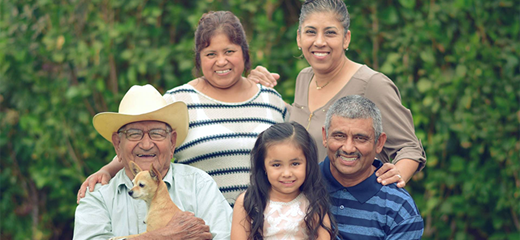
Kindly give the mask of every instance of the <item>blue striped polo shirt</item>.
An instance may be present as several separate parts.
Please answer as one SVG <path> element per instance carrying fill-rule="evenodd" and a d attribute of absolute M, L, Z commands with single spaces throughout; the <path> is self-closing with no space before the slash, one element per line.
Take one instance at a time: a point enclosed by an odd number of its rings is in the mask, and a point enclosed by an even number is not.
<path fill-rule="evenodd" d="M 418 209 L 409 193 L 403 188 L 398 188 L 396 183 L 384 186 L 377 182 L 375 172 L 367 179 L 355 186 L 351 187 L 344 187 L 332 176 L 330 168 L 330 161 L 328 157 L 320 165 L 320 169 L 325 183 L 330 196 L 331 204 L 331 211 L 337 222 L 340 234 L 345 239 L 367 240 L 380 239 L 404 239 L 408 240 L 421 239 L 424 229 L 423 220 Z M 381 161 L 375 159 L 373 165 L 378 169 L 383 165 Z"/>

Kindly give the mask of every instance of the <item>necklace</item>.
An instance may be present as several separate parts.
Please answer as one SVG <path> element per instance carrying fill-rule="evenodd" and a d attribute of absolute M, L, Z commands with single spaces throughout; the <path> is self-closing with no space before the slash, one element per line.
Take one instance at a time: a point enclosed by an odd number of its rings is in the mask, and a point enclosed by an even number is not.
<path fill-rule="evenodd" d="M 321 86 L 318 86 L 317 82 L 315 79 L 316 89 L 319 90 L 320 90 L 329 84 L 331 81 L 328 81 L 327 83 L 320 87 Z"/>
<path fill-rule="evenodd" d="M 344 67 L 346 63 L 346 60 L 345 60 L 340 70 L 331 77 L 329 81 L 322 86 L 318 86 L 317 80 L 315 78 L 315 83 L 317 91 L 318 90 L 320 90 L 325 87 L 335 78 L 338 73 L 339 75 L 339 71 L 340 73 Z"/>

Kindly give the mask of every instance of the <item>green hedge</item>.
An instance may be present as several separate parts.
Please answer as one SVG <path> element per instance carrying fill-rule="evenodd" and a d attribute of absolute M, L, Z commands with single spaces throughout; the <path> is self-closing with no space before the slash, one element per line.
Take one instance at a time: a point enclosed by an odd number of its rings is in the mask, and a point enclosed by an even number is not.
<path fill-rule="evenodd" d="M 162 92 L 191 80 L 193 64 L 193 33 L 200 16 L 208 10 L 230 10 L 238 16 L 246 29 L 250 44 L 253 66 L 262 65 L 283 75 L 277 89 L 288 102 L 292 102 L 297 72 L 308 65 L 299 55 L 295 41 L 300 2 L 296 0 L 277 1 L 205 0 L 195 1 L 167 0 L 102 0 L 83 1 L 20 0 L 0 2 L 0 180 L 1 198 L 0 239 L 70 239 L 72 234 L 76 192 L 84 178 L 108 162 L 114 153 L 110 144 L 95 132 L 90 121 L 96 112 L 115 111 L 122 96 L 131 85 L 151 83 Z M 520 72 L 519 68 L 520 30 L 520 3 L 512 0 L 439 0 L 435 1 L 385 0 L 381 1 L 347 1 L 351 17 L 352 42 L 347 53 L 349 58 L 368 65 L 388 75 L 400 89 L 404 105 L 412 110 L 417 134 L 422 141 L 428 156 L 427 167 L 410 182 L 407 188 L 415 199 L 425 221 L 424 239 L 520 239 L 520 145 L 519 141 L 520 110 Z"/>

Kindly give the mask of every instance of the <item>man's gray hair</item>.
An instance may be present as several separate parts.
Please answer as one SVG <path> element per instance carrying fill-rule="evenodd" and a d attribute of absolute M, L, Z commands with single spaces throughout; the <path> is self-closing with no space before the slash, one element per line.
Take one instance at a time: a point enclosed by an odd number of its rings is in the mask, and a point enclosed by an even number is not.
<path fill-rule="evenodd" d="M 326 115 L 325 124 L 326 135 L 328 136 L 332 117 L 336 116 L 349 119 L 373 119 L 373 127 L 375 135 L 375 140 L 376 144 L 380 136 L 383 131 L 382 126 L 382 119 L 380 111 L 374 103 L 368 99 L 364 97 L 357 95 L 350 95 L 339 99 L 329 108 Z"/>

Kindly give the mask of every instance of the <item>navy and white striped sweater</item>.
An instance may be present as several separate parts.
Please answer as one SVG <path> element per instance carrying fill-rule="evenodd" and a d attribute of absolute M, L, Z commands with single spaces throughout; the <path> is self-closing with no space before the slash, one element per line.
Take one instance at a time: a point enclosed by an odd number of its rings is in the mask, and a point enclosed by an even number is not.
<path fill-rule="evenodd" d="M 228 202 L 233 206 L 237 195 L 246 189 L 249 183 L 250 160 L 249 155 L 259 134 L 270 126 L 285 120 L 287 109 L 281 95 L 273 89 L 258 84 L 259 91 L 255 96 L 245 102 L 235 103 L 222 102 L 209 97 L 198 91 L 189 84 L 186 84 L 169 90 L 164 96 L 167 102 L 182 101 L 186 103 L 189 111 L 189 131 L 184 143 L 176 148 L 174 157 L 176 162 L 190 165 L 203 170 L 213 177 Z"/>

